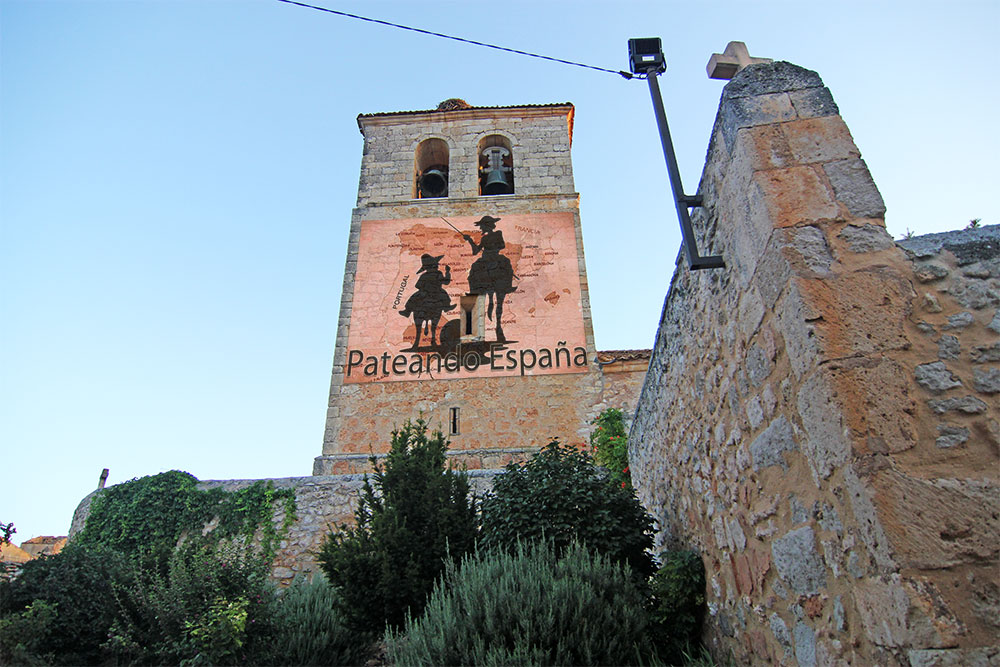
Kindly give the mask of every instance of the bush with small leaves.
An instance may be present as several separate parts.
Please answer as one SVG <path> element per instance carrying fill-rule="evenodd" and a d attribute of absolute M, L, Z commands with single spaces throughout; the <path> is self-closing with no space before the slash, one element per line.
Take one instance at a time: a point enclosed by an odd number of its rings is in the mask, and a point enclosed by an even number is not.
<path fill-rule="evenodd" d="M 653 596 L 652 617 L 656 627 L 661 652 L 664 658 L 679 663 L 685 655 L 697 651 L 705 610 L 705 593 L 706 583 L 704 565 L 698 553 L 694 551 L 668 551 L 661 555 L 662 565 L 651 581 L 651 591 Z"/>
<path fill-rule="evenodd" d="M 58 554 L 42 556 L 25 564 L 20 575 L 10 583 L 4 583 L 0 598 L 0 613 L 5 619 L 12 614 L 21 614 L 31 608 L 37 611 L 32 617 L 33 627 L 44 636 L 40 642 L 53 664 L 100 664 L 106 660 L 107 654 L 102 647 L 117 610 L 111 582 L 123 576 L 128 569 L 127 560 L 117 552 L 100 548 L 82 549 L 71 543 Z M 43 617 L 39 602 L 54 608 L 54 615 L 44 614 L 44 624 L 39 624 Z"/>
<path fill-rule="evenodd" d="M 365 480 L 353 527 L 343 526 L 324 540 L 319 555 L 320 566 L 340 598 L 349 627 L 360 636 L 367 634 L 373 638 L 381 634 L 386 625 L 398 628 L 405 620 L 407 612 L 419 614 L 446 561 L 459 558 L 474 547 L 477 529 L 475 507 L 465 475 L 447 468 L 445 454 L 448 442 L 439 430 L 428 437 L 426 421 L 420 420 L 414 423 L 408 422 L 393 433 L 390 451 L 383 465 L 374 461 L 375 474 Z"/>
<path fill-rule="evenodd" d="M 357 637 L 346 628 L 335 590 L 318 574 L 313 581 L 297 580 L 279 597 L 274 597 L 269 615 L 271 625 L 268 646 L 263 646 L 255 658 L 258 664 L 307 665 L 355 665 L 364 663 L 366 645 L 359 644 Z"/>
<path fill-rule="evenodd" d="M 595 427 L 590 436 L 590 442 L 596 462 L 607 470 L 613 480 L 631 486 L 631 480 L 628 453 L 628 436 L 625 428 L 624 415 L 620 409 L 610 408 L 601 413 L 592 423 Z"/>
<path fill-rule="evenodd" d="M 46 648 L 45 642 L 51 632 L 51 627 L 56 618 L 58 604 L 36 599 L 21 612 L 9 614 L 0 619 L 0 665 L 47 665 L 54 664 L 55 656 L 45 652 Z"/>
<path fill-rule="evenodd" d="M 117 579 L 113 588 L 120 608 L 109 632 L 107 647 L 124 662 L 175 664 L 190 660 L 207 661 L 213 664 L 228 664 L 242 661 L 246 653 L 244 646 L 258 630 L 268 633 L 266 619 L 269 601 L 275 592 L 267 580 L 267 564 L 254 549 L 235 543 L 217 543 L 207 540 L 192 540 L 175 549 L 168 561 L 165 573 L 153 568 L 134 567 L 130 576 Z"/>
<path fill-rule="evenodd" d="M 470 665 L 485 666 L 528 665 L 630 665 L 651 655 L 647 635 L 649 621 L 644 598 L 634 585 L 628 569 L 574 542 L 558 550 L 550 543 L 542 541 L 518 545 L 506 552 L 482 552 L 464 558 L 460 569 L 450 562 L 441 583 L 436 587 L 421 617 L 408 620 L 403 633 L 387 633 L 387 652 L 391 665 Z"/>
<path fill-rule="evenodd" d="M 553 441 L 522 466 L 511 464 L 495 479 L 492 493 L 482 502 L 481 543 L 486 548 L 512 549 L 519 541 L 543 539 L 551 541 L 558 548 L 563 548 L 573 541 L 579 541 L 591 548 L 631 567 L 639 579 L 644 581 L 654 570 L 649 550 L 652 546 L 653 519 L 640 504 L 633 489 L 615 482 L 584 453 Z"/>

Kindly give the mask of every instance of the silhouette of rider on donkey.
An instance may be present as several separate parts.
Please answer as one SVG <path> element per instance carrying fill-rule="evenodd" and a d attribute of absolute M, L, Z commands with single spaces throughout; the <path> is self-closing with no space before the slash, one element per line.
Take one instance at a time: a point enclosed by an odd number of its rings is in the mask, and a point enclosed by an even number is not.
<path fill-rule="evenodd" d="M 412 350 L 419 347 L 422 330 L 425 334 L 430 333 L 432 347 L 437 345 L 436 334 L 441 314 L 455 308 L 443 286 L 451 282 L 450 266 L 446 265 L 444 275 L 439 271 L 439 263 L 443 256 L 432 256 L 426 253 L 421 256 L 421 267 L 416 273 L 423 273 L 416 282 L 416 290 L 407 300 L 403 310 L 398 311 L 405 317 L 413 316 L 416 327 L 416 335 Z"/>

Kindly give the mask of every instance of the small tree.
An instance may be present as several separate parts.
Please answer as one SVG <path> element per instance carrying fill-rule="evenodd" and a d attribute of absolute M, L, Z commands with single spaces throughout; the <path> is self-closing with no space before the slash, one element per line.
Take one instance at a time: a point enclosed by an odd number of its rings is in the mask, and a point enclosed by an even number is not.
<path fill-rule="evenodd" d="M 608 470 L 612 479 L 631 487 L 631 481 L 628 454 L 628 439 L 622 411 L 615 408 L 609 408 L 601 413 L 592 423 L 596 427 L 590 436 L 590 441 L 594 454 L 594 458 L 597 463 Z"/>
<path fill-rule="evenodd" d="M 428 437 L 426 421 L 418 420 L 393 432 L 390 451 L 383 465 L 373 461 L 375 471 L 372 477 L 365 477 L 354 527 L 342 526 L 323 541 L 319 556 L 320 566 L 343 601 L 343 609 L 348 625 L 357 633 L 380 633 L 387 624 L 394 628 L 402 625 L 408 612 L 419 615 L 446 561 L 459 559 L 474 547 L 476 538 L 475 502 L 470 497 L 466 476 L 445 466 L 445 454 L 448 442 L 439 430 Z"/>
<path fill-rule="evenodd" d="M 610 479 L 607 472 L 596 466 L 588 455 L 573 448 L 561 446 L 555 439 L 523 466 L 511 464 L 495 479 L 492 493 L 483 501 L 481 539 L 486 548 L 512 549 L 521 540 L 548 539 L 560 550 L 576 540 L 618 562 L 627 563 L 643 580 L 653 572 L 653 562 L 648 550 L 652 547 L 653 519 L 640 504 L 633 490 Z"/>

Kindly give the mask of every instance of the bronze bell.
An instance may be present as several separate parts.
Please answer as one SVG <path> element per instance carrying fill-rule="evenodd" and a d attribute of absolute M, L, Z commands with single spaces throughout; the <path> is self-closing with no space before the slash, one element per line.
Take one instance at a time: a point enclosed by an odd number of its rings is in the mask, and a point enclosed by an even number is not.
<path fill-rule="evenodd" d="M 488 195 L 510 194 L 511 188 L 507 176 L 502 169 L 495 169 L 488 172 L 487 178 L 483 188 L 483 194 Z"/>
<path fill-rule="evenodd" d="M 427 198 L 442 197 L 447 195 L 448 185 L 447 175 L 442 171 L 438 169 L 428 169 L 421 174 L 418 182 L 421 198 Z"/>

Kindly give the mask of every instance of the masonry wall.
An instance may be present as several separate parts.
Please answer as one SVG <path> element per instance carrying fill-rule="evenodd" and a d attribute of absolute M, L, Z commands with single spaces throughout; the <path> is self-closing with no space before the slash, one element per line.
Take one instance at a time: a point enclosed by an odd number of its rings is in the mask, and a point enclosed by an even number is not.
<path fill-rule="evenodd" d="M 354 524 L 354 516 L 365 475 L 335 475 L 266 479 L 278 489 L 293 489 L 295 493 L 296 517 L 278 546 L 271 570 L 271 578 L 281 586 L 290 584 L 297 576 L 310 577 L 320 570 L 316 558 L 325 536 L 342 524 Z M 70 539 L 84 527 L 92 499 L 101 491 L 98 490 L 85 497 L 75 511 L 69 532 Z M 480 496 L 492 488 L 492 480 L 498 471 L 468 471 L 471 489 Z M 250 486 L 261 480 L 207 480 L 199 483 L 197 488 L 204 489 L 220 487 L 229 492 Z M 275 529 L 280 531 L 285 518 L 284 508 L 279 504 L 272 519 Z"/>
<path fill-rule="evenodd" d="M 470 469 L 501 467 L 511 461 L 522 460 L 556 436 L 564 442 L 585 443 L 590 421 L 600 413 L 602 376 L 596 360 L 579 212 L 579 198 L 574 188 L 570 155 L 573 115 L 572 104 L 380 114 L 358 117 L 365 139 L 358 202 L 352 220 L 322 455 L 315 459 L 314 474 L 354 473 L 368 469 L 369 455 L 386 453 L 392 429 L 407 419 L 422 417 L 447 433 L 450 408 L 460 408 L 462 427 L 453 437 L 450 454 Z M 584 329 L 578 344 L 587 350 L 588 365 L 584 373 L 361 383 L 345 382 L 349 332 L 356 314 L 358 270 L 362 224 L 367 221 L 476 216 L 487 214 L 501 218 L 514 215 L 560 213 L 573 216 L 577 265 L 572 280 L 579 279 L 578 310 Z M 478 146 L 482 137 L 498 134 L 510 141 L 513 159 L 515 194 L 499 196 L 478 195 Z M 447 198 L 414 199 L 414 157 L 419 143 L 430 138 L 445 140 L 449 148 L 449 190 Z"/>
<path fill-rule="evenodd" d="M 631 470 L 642 500 L 660 520 L 660 546 L 696 548 L 703 556 L 708 579 L 706 641 L 718 658 L 735 657 L 738 663 L 951 665 L 997 664 L 1000 609 L 1000 556 L 998 308 L 1000 301 L 997 227 L 909 241 L 898 248 L 884 230 L 884 204 L 831 96 L 816 73 L 785 63 L 748 66 L 725 87 L 700 188 L 706 205 L 693 214 L 702 254 L 722 254 L 728 268 L 693 272 L 681 263 L 671 283 L 630 439 Z"/>

